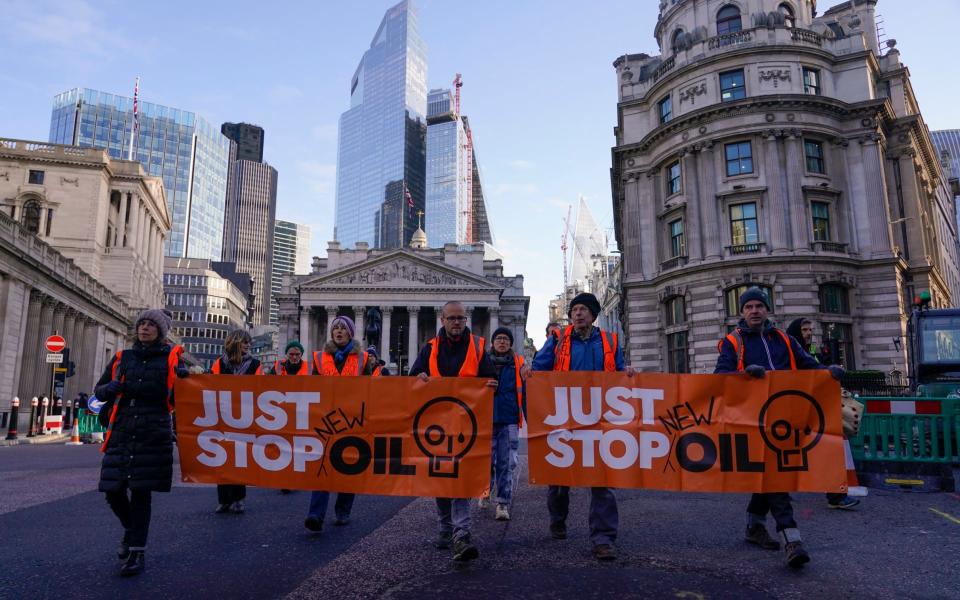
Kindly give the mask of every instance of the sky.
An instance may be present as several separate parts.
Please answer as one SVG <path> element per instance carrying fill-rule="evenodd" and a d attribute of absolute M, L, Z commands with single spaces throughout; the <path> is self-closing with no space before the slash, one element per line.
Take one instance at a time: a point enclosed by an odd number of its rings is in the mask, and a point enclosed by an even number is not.
<path fill-rule="evenodd" d="M 0 0 L 5 27 L 0 40 L 0 57 L 6 57 L 0 76 L 0 137 L 47 141 L 53 95 L 74 87 L 86 87 L 131 96 L 135 78 L 141 76 L 141 99 L 195 112 L 216 126 L 226 121 L 252 122 L 265 128 L 265 160 L 279 170 L 277 217 L 313 226 L 312 254 L 323 256 L 333 229 L 338 118 L 349 106 L 350 79 L 386 11 L 395 0 L 223 1 L 143 3 L 115 0 Z M 530 304 L 527 333 L 539 344 L 547 321 L 547 302 L 562 289 L 561 235 L 567 208 L 582 194 L 613 244 L 610 171 L 617 98 L 614 59 L 625 53 L 660 53 L 653 35 L 659 0 L 473 0 L 415 0 L 420 12 L 420 33 L 428 47 L 428 87 L 449 87 L 457 71 L 463 75 L 462 110 L 470 119 L 496 246 L 505 255 L 504 272 L 523 275 Z M 960 96 L 960 79 L 952 73 L 952 57 L 942 49 L 951 48 L 960 16 L 960 0 L 879 0 L 876 11 L 883 16 L 886 37 L 895 38 L 930 129 L 960 128 L 960 118 L 951 107 Z M 819 0 L 819 13 L 839 2 Z"/>

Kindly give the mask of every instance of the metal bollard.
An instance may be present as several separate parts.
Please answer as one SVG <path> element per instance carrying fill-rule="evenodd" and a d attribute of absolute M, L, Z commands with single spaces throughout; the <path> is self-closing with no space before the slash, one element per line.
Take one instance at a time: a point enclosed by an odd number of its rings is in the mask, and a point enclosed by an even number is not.
<path fill-rule="evenodd" d="M 35 415 L 37 407 L 39 402 L 37 397 L 33 397 L 31 400 L 31 407 L 28 433 L 26 437 L 33 437 L 37 434 L 35 432 L 36 424 L 36 419 Z"/>
<path fill-rule="evenodd" d="M 40 412 L 39 424 L 39 428 L 38 435 L 46 435 L 45 426 L 45 419 L 47 415 L 47 411 L 50 404 L 50 400 L 46 397 L 43 397 L 41 402 L 42 408 Z"/>
<path fill-rule="evenodd" d="M 11 404 L 10 421 L 6 438 L 6 440 L 17 440 L 18 438 L 17 428 L 18 422 L 18 414 L 20 402 L 19 397 L 14 397 Z"/>

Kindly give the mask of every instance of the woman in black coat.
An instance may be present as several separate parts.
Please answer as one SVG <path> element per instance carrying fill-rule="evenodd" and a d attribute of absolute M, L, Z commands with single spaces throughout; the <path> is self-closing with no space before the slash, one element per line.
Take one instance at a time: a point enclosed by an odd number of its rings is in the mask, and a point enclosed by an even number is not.
<path fill-rule="evenodd" d="M 101 421 L 108 426 L 103 451 L 99 490 L 106 493 L 107 502 L 125 529 L 118 555 L 124 562 L 119 573 L 124 576 L 138 575 L 145 567 L 144 554 L 150 522 L 152 492 L 170 492 L 171 486 L 173 457 L 170 413 L 173 405 L 171 371 L 181 378 L 189 373 L 179 360 L 181 349 L 164 342 L 171 323 L 170 317 L 163 310 L 151 309 L 140 314 L 135 325 L 136 340 L 132 348 L 117 353 L 96 385 L 96 397 L 107 402 L 101 410 Z"/>
<path fill-rule="evenodd" d="M 262 375 L 263 371 L 260 361 L 250 355 L 252 340 L 248 332 L 242 329 L 236 329 L 229 333 L 224 342 L 224 354 L 211 365 L 210 373 L 226 375 Z M 246 494 L 246 486 L 234 484 L 217 484 L 218 504 L 215 513 L 220 514 L 231 512 L 241 514 L 245 511 L 244 501 Z"/>

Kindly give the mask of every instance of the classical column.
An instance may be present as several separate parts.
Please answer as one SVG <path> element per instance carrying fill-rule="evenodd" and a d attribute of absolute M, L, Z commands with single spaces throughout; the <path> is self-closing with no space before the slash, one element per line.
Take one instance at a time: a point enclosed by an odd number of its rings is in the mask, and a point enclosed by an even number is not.
<path fill-rule="evenodd" d="M 301 307 L 299 318 L 300 319 L 299 328 L 299 342 L 303 345 L 305 353 L 314 351 L 315 349 L 312 344 L 311 333 L 312 322 L 311 315 L 311 311 L 309 306 Z"/>
<path fill-rule="evenodd" d="M 49 394 L 49 389 L 52 372 L 50 366 L 44 362 L 46 353 L 44 342 L 48 336 L 57 331 L 56 320 L 59 316 L 60 329 L 62 326 L 63 315 L 62 306 L 55 299 L 46 296 L 42 308 L 33 352 L 36 358 L 33 371 L 27 384 L 33 388 L 28 397 L 36 396 L 41 397 Z"/>
<path fill-rule="evenodd" d="M 441 304 L 435 307 L 436 325 L 436 334 L 439 334 L 440 329 L 443 327 L 443 323 L 442 312 L 443 308 Z"/>
<path fill-rule="evenodd" d="M 473 332 L 473 316 L 474 306 L 464 306 L 467 319 L 466 326 Z"/>
<path fill-rule="evenodd" d="M 499 326 L 499 307 L 489 307 L 488 309 L 490 317 L 490 337 L 492 338 L 494 332 Z"/>
<path fill-rule="evenodd" d="M 366 306 L 355 306 L 353 307 L 355 318 L 354 317 L 355 329 L 355 338 L 364 348 L 366 347 L 365 336 L 365 314 Z"/>
<path fill-rule="evenodd" d="M 408 369 L 416 359 L 420 347 L 419 332 L 419 322 L 418 322 L 420 306 L 408 306 L 407 309 L 409 314 L 408 345 Z"/>
<path fill-rule="evenodd" d="M 36 290 L 31 290 L 29 296 L 29 304 L 27 312 L 27 323 L 22 345 L 22 359 L 23 363 L 20 370 L 20 378 L 17 389 L 22 402 L 26 398 L 26 412 L 29 413 L 29 400 L 36 392 L 33 378 L 35 373 L 37 361 L 39 360 L 39 352 L 41 340 L 40 328 L 41 310 L 43 303 L 43 295 Z M 27 420 L 21 417 L 21 421 Z"/>
<path fill-rule="evenodd" d="M 122 247 L 127 246 L 127 230 L 126 213 L 130 200 L 130 192 L 120 194 L 121 200 L 120 199 L 119 212 L 117 221 L 119 232 L 119 236 L 118 245 Z"/>
<path fill-rule="evenodd" d="M 701 145 L 694 145 L 691 150 L 683 155 L 683 179 L 686 186 L 685 194 L 687 205 L 685 216 L 684 230 L 686 237 L 686 251 L 689 262 L 698 262 L 702 259 L 701 242 L 701 232 L 698 206 L 701 196 L 699 190 L 700 186 L 697 166 Z"/>
<path fill-rule="evenodd" d="M 710 259 L 717 259 L 722 257 L 721 219 L 719 217 L 719 204 L 716 194 L 716 158 L 714 149 L 715 144 L 712 140 L 704 144 L 698 165 L 698 180 L 700 184 L 700 197 L 697 201 L 700 211 L 703 234 L 703 242 L 705 258 Z"/>
<path fill-rule="evenodd" d="M 75 335 L 78 312 L 72 308 L 68 308 L 65 312 L 63 331 L 62 335 L 67 340 L 67 347 L 71 350 L 70 355 L 70 359 L 76 361 L 74 357 L 74 346 L 78 346 L 80 341 Z M 68 397 L 68 390 L 70 387 L 70 380 L 65 379 L 63 396 Z M 66 367 L 66 362 L 57 366 Z"/>
<path fill-rule="evenodd" d="M 98 380 L 100 373 L 97 372 L 96 355 L 98 351 L 98 323 L 93 319 L 88 317 L 84 319 L 83 338 L 83 351 L 82 349 L 83 362 L 77 362 L 77 374 L 79 391 L 84 393 L 91 394 L 94 383 Z"/>
<path fill-rule="evenodd" d="M 332 325 L 333 320 L 336 318 L 339 307 L 334 305 L 335 306 L 325 306 L 326 314 L 327 314 L 326 329 L 324 333 L 324 337 L 322 342 L 331 337 L 330 336 Z"/>
<path fill-rule="evenodd" d="M 387 365 L 391 364 L 391 358 L 390 354 L 391 344 L 391 322 L 393 306 L 382 306 L 380 308 L 382 315 L 382 330 L 380 344 L 378 350 L 381 358 Z"/>
<path fill-rule="evenodd" d="M 662 199 L 662 191 L 660 169 L 655 169 L 648 172 L 646 182 L 642 181 L 639 193 L 639 230 L 642 236 L 646 236 L 646 242 L 641 242 L 641 254 L 642 274 L 644 279 L 651 279 L 656 276 L 658 270 L 659 258 L 662 253 L 657 240 L 659 239 L 656 215 L 657 209 Z"/>
<path fill-rule="evenodd" d="M 772 130 L 765 135 L 764 150 L 764 167 L 767 184 L 767 191 L 769 202 L 769 209 L 766 219 L 770 228 L 770 248 L 773 253 L 790 253 L 790 230 L 789 209 L 787 205 L 787 193 L 785 187 L 787 183 L 787 177 L 777 176 L 792 167 L 783 164 L 776 132 Z"/>
<path fill-rule="evenodd" d="M 630 173 L 623 180 L 624 192 L 622 221 L 624 232 L 624 239 L 620 241 L 623 248 L 624 271 L 626 275 L 642 274 L 642 267 L 641 258 L 643 250 L 641 244 L 643 239 L 639 226 L 640 202 L 640 187 L 645 180 L 640 174 Z"/>
<path fill-rule="evenodd" d="M 802 177 L 805 167 L 805 159 L 802 150 L 802 136 L 798 130 L 792 130 L 786 140 L 786 159 L 787 191 L 790 227 L 792 235 L 792 245 L 794 252 L 807 253 L 811 252 L 810 244 L 812 221 L 806 199 L 802 189 Z"/>

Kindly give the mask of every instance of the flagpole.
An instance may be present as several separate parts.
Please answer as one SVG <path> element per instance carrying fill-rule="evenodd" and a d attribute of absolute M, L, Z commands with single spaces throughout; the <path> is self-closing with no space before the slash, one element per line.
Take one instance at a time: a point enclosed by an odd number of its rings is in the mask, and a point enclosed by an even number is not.
<path fill-rule="evenodd" d="M 138 75 L 135 82 L 135 87 L 133 101 L 133 112 L 131 124 L 130 140 L 127 160 L 134 160 L 134 142 L 138 129 L 138 103 L 139 77 Z"/>

